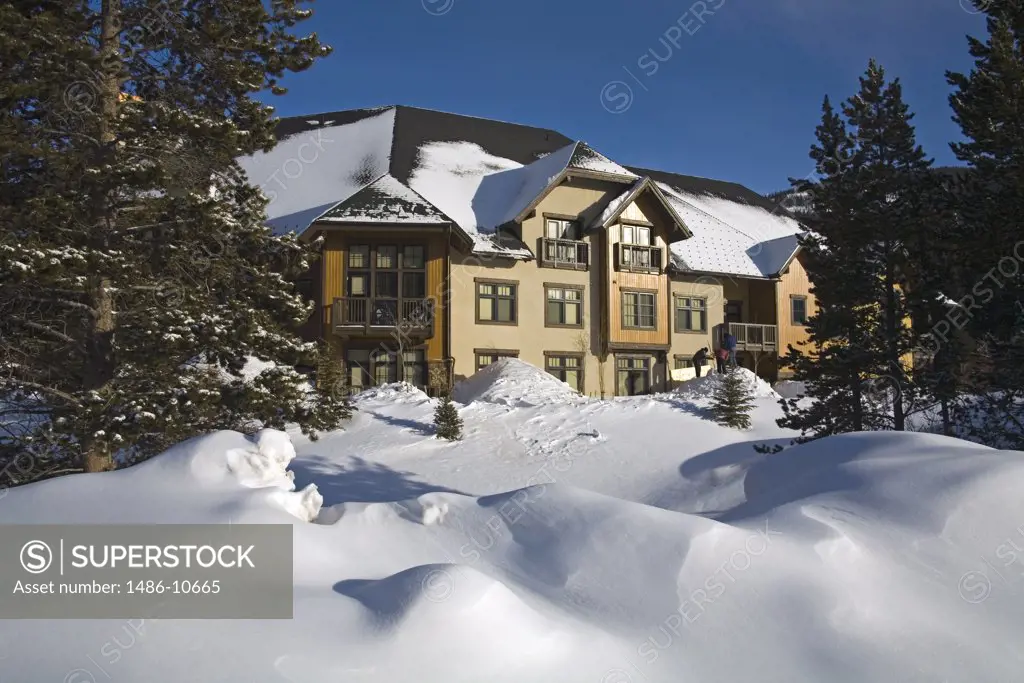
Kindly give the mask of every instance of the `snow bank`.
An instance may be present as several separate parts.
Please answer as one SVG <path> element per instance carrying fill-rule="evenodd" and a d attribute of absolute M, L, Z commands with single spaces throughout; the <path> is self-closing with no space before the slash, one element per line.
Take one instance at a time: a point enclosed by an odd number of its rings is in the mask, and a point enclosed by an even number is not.
<path fill-rule="evenodd" d="M 357 394 L 352 398 L 355 404 L 374 402 L 395 403 L 422 403 L 430 400 L 428 396 L 420 389 L 414 385 L 404 382 L 397 382 L 370 388 Z"/>
<path fill-rule="evenodd" d="M 685 382 L 675 389 L 673 393 L 682 398 L 693 400 L 702 400 L 711 399 L 716 387 L 722 382 L 722 375 L 715 373 Z M 781 397 L 768 383 L 746 368 L 739 367 L 735 368 L 743 379 L 743 386 L 755 397 L 777 399 Z"/>
<path fill-rule="evenodd" d="M 465 404 L 476 402 L 490 403 L 514 407 L 527 407 L 551 404 L 568 404 L 585 402 L 585 398 L 566 384 L 541 369 L 515 358 L 503 358 L 481 370 L 455 386 L 453 396 L 456 401 Z"/>
<path fill-rule="evenodd" d="M 14 489 L 0 500 L 0 519 L 10 523 L 236 523 L 292 523 L 294 528 L 295 619 L 278 621 L 146 621 L 144 636 L 130 641 L 121 635 L 122 622 L 0 621 L 0 672 L 13 681 L 344 681 L 653 683 L 777 680 L 798 683 L 885 681 L 1012 681 L 1020 678 L 1024 632 L 1024 454 L 991 449 L 940 436 L 902 433 L 856 434 L 827 438 L 766 456 L 752 452 L 750 441 L 654 396 L 621 401 L 584 401 L 536 368 L 506 359 L 459 385 L 465 399 L 509 407 L 467 412 L 486 416 L 455 449 L 408 431 L 408 423 L 426 420 L 431 403 L 391 403 L 349 430 L 306 445 L 321 485 L 344 501 L 310 525 L 316 488 L 297 494 L 287 469 L 296 450 L 285 434 L 268 430 L 251 437 L 225 431 L 189 441 L 140 466 L 106 474 L 69 476 Z M 644 474 L 665 489 L 689 487 L 707 514 L 679 512 L 580 488 L 600 485 Z M 454 492 L 458 470 L 473 470 L 479 482 L 497 479 L 513 460 L 532 483 L 486 497 Z M 521 446 L 532 439 L 584 443 L 587 449 L 538 460 Z M 725 468 L 736 482 L 728 498 L 705 474 Z M 707 377 L 680 389 L 681 394 L 707 397 Z M 355 454 L 365 459 L 334 472 L 330 465 Z M 433 467 L 426 476 L 411 473 L 416 457 Z M 760 422 L 776 414 L 774 402 L 762 401 Z M 369 460 L 384 443 L 395 445 L 377 463 Z M 559 396 L 581 402 L 559 406 L 543 401 Z M 791 436 L 777 429 L 767 438 Z"/>
<path fill-rule="evenodd" d="M 773 389 L 783 398 L 799 398 L 806 395 L 806 386 L 804 382 L 791 380 L 782 380 L 775 383 Z"/>

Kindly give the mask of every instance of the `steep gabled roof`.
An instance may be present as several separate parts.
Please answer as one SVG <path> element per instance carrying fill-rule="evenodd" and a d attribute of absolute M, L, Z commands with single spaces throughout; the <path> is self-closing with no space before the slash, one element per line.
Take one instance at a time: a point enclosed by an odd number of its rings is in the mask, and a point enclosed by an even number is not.
<path fill-rule="evenodd" d="M 389 174 L 385 174 L 320 215 L 316 220 L 333 223 L 372 223 L 437 224 L 454 223 L 451 219 L 414 191 Z"/>
<path fill-rule="evenodd" d="M 587 227 L 587 231 L 602 229 L 606 229 L 616 221 L 627 207 L 637 200 L 640 195 L 645 192 L 650 192 L 661 204 L 676 225 L 676 230 L 674 236 L 678 241 L 693 237 L 683 220 L 658 186 L 648 175 L 639 179 L 625 191 L 611 200 L 599 216 Z"/>

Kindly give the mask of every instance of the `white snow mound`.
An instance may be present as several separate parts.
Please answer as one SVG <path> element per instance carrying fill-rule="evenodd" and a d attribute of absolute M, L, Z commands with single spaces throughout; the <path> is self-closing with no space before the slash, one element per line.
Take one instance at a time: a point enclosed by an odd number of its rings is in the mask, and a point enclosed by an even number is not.
<path fill-rule="evenodd" d="M 503 358 L 483 369 L 455 386 L 453 396 L 456 401 L 465 404 L 476 402 L 492 403 L 512 407 L 530 407 L 552 404 L 583 403 L 585 398 L 566 384 L 541 369 L 515 358 Z"/>
<path fill-rule="evenodd" d="M 715 390 L 722 380 L 722 375 L 715 373 L 685 382 L 673 391 L 680 397 L 694 400 L 711 399 Z M 764 398 L 779 399 L 780 395 L 765 381 L 759 377 L 753 372 L 745 368 L 737 367 L 736 371 L 741 375 L 745 387 L 755 398 Z"/>

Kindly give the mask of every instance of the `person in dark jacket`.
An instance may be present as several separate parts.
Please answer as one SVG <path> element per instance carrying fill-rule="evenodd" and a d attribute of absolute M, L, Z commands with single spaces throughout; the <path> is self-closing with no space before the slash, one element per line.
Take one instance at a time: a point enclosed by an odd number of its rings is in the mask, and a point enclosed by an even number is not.
<path fill-rule="evenodd" d="M 709 349 L 706 347 L 702 347 L 692 356 L 692 362 L 695 369 L 697 378 L 701 377 L 701 368 L 706 362 Z"/>

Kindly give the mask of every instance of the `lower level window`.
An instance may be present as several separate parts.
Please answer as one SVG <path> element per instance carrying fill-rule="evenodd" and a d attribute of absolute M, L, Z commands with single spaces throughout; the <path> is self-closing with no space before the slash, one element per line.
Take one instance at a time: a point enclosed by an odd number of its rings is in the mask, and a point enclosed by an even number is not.
<path fill-rule="evenodd" d="M 518 351 L 501 351 L 495 350 L 493 351 L 476 351 L 476 370 L 478 371 L 486 367 L 502 358 L 518 358 Z"/>
<path fill-rule="evenodd" d="M 386 384 L 401 381 L 408 382 L 417 386 L 425 386 L 426 372 L 425 350 L 419 349 L 402 352 L 400 364 L 398 352 L 384 349 L 349 349 L 345 355 L 346 371 L 349 387 L 354 391 L 359 391 L 370 386 Z"/>
<path fill-rule="evenodd" d="M 677 356 L 674 359 L 674 369 L 678 370 L 680 369 L 693 368 L 693 363 L 691 359 Z"/>
<path fill-rule="evenodd" d="M 570 386 L 577 391 L 582 393 L 583 389 L 582 376 L 582 358 L 577 355 L 554 355 L 546 357 L 545 368 L 547 372 Z"/>
<path fill-rule="evenodd" d="M 617 389 L 617 394 L 621 396 L 631 396 L 649 393 L 650 389 L 650 376 L 651 362 L 649 357 L 620 357 L 616 359 Z"/>

